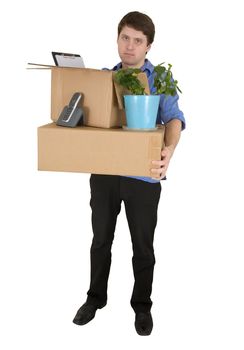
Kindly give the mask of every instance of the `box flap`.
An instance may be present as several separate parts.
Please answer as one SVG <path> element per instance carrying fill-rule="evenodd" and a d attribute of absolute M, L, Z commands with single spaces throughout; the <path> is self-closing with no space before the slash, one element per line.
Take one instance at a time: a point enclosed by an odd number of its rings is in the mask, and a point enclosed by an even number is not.
<path fill-rule="evenodd" d="M 130 94 L 132 93 L 130 92 L 115 81 L 115 76 L 116 72 L 113 72 L 113 78 L 115 90 L 116 95 L 118 103 L 119 109 L 124 109 L 124 106 L 123 95 Z M 145 88 L 145 93 L 149 95 L 150 93 L 150 91 L 148 81 L 146 74 L 142 72 L 138 74 L 138 78 Z"/>
<path fill-rule="evenodd" d="M 36 63 L 27 63 L 28 66 L 34 66 L 32 67 L 27 67 L 27 69 L 50 69 L 54 67 L 53 65 L 40 64 Z"/>
<path fill-rule="evenodd" d="M 64 67 L 52 65 L 45 64 L 33 63 L 27 63 L 27 65 L 31 66 L 35 66 L 33 67 L 27 67 L 27 69 L 49 69 L 56 68 L 63 69 L 61 68 L 76 69 L 83 69 L 79 67 Z"/>

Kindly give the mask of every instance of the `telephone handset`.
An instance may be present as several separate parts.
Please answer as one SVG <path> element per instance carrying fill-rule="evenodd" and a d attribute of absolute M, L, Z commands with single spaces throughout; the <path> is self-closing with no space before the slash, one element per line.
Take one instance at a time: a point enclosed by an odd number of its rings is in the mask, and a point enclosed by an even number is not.
<path fill-rule="evenodd" d="M 80 106 L 81 104 L 82 94 L 78 92 L 75 92 L 70 101 L 68 106 L 65 106 L 57 121 L 57 125 L 61 126 L 74 127 L 78 125 L 79 124 L 83 124 L 83 111 L 81 107 Z"/>

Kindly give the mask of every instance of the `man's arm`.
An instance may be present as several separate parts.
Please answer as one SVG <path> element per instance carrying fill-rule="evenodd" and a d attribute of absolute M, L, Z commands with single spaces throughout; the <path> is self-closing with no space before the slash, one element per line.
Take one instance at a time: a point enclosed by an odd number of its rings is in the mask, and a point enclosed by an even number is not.
<path fill-rule="evenodd" d="M 151 169 L 152 177 L 152 178 L 156 180 L 160 180 L 164 178 L 166 174 L 169 164 L 170 160 L 179 141 L 181 133 L 182 126 L 182 122 L 178 119 L 172 119 L 172 120 L 165 124 L 165 133 L 164 140 L 165 146 L 161 153 L 161 160 L 159 161 L 152 161 L 153 166 L 155 166 Z"/>

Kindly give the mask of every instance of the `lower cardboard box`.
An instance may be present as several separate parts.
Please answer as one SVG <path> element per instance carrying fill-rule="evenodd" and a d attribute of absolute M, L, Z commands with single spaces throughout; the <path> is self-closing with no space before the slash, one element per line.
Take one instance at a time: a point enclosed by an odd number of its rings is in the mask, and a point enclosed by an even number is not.
<path fill-rule="evenodd" d="M 73 128 L 58 126 L 54 123 L 51 123 L 38 128 L 38 170 L 51 171 L 74 172 L 101 174 L 137 176 L 151 176 L 150 170 L 152 160 L 160 160 L 164 139 L 164 125 L 157 126 L 156 130 L 150 131 L 134 131 L 121 128 L 106 129 L 84 126 Z"/>

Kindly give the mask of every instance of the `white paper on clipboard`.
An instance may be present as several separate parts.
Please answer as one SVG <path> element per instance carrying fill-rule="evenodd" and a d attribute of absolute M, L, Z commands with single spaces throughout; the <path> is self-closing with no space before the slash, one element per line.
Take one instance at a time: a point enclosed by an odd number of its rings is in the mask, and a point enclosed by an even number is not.
<path fill-rule="evenodd" d="M 85 68 L 84 62 L 82 57 L 80 55 L 76 54 L 67 53 L 57 52 L 52 52 L 52 55 L 56 66 L 63 67 L 70 67 L 81 68 Z"/>

